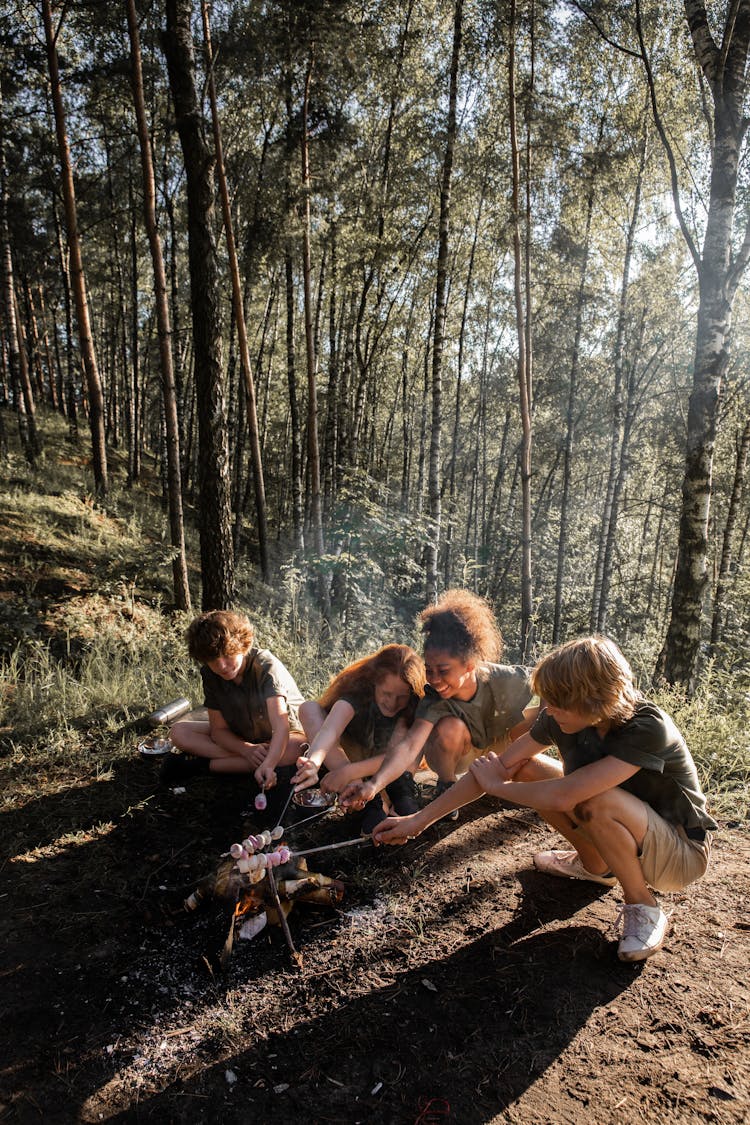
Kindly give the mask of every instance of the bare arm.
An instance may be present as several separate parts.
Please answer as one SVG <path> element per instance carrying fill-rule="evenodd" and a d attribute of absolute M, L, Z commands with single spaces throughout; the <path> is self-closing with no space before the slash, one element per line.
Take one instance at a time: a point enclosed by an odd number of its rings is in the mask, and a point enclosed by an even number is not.
<path fill-rule="evenodd" d="M 265 744 L 246 741 L 232 731 L 220 711 L 209 709 L 208 714 L 209 728 L 211 739 L 229 754 L 239 755 L 249 761 L 252 754 Z"/>
<path fill-rule="evenodd" d="M 559 811 L 568 811 L 581 802 L 614 788 L 638 772 L 639 768 L 614 757 L 608 756 L 574 771 L 566 776 L 559 778 L 527 782 L 518 782 L 507 780 L 502 761 L 492 753 L 473 762 L 470 771 L 476 782 L 484 791 L 513 803 L 530 807 L 538 810 Z"/>
<path fill-rule="evenodd" d="M 296 761 L 297 771 L 291 780 L 297 791 L 317 784 L 319 771 L 323 761 L 327 762 L 329 770 L 338 770 L 347 765 L 348 760 L 340 744 L 341 737 L 355 714 L 355 708 L 346 700 L 336 700 L 312 739 L 307 753 Z M 306 731 L 310 725 L 308 721 Z"/>
<path fill-rule="evenodd" d="M 443 818 L 450 812 L 478 799 L 484 792 L 471 772 L 467 772 L 452 786 L 417 812 L 407 817 L 389 817 L 376 826 L 372 834 L 373 841 L 377 844 L 399 844 L 420 834 L 433 823 Z"/>
<path fill-rule="evenodd" d="M 325 792 L 340 792 L 351 783 L 374 774 L 382 763 L 385 754 L 380 754 L 355 762 L 350 762 L 335 769 L 325 775 L 321 782 L 321 789 Z"/>
<path fill-rule="evenodd" d="M 541 753 L 547 747 L 533 739 L 527 730 L 514 740 L 496 760 L 501 763 L 511 778 L 525 762 Z"/>
<path fill-rule="evenodd" d="M 413 767 L 418 762 L 423 748 L 433 728 L 433 724 L 422 719 L 414 722 L 402 739 L 394 742 L 388 747 L 380 767 L 368 781 L 351 783 L 342 793 L 342 803 L 350 807 L 361 807 L 405 771 Z"/>
<path fill-rule="evenodd" d="M 276 783 L 275 767 L 281 759 L 287 746 L 289 738 L 289 717 L 286 702 L 283 696 L 272 696 L 266 699 L 266 706 L 272 731 L 268 752 L 263 762 L 254 773 L 259 785 L 266 788 L 271 787 Z"/>

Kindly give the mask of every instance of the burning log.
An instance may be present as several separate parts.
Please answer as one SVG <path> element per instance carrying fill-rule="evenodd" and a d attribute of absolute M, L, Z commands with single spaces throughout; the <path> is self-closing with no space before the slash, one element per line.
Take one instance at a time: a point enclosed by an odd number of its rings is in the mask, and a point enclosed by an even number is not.
<path fill-rule="evenodd" d="M 202 881 L 184 901 L 184 909 L 191 912 L 213 900 L 234 904 L 234 909 L 230 932 L 225 948 L 227 955 L 231 950 L 235 935 L 241 939 L 250 939 L 258 934 L 267 924 L 283 926 L 281 912 L 285 919 L 296 902 L 324 905 L 335 905 L 342 901 L 345 888 L 342 882 L 320 873 L 309 872 L 305 858 L 290 857 L 289 849 L 282 847 L 276 852 L 247 855 L 246 840 L 243 845 L 234 845 L 229 857 L 222 862 L 214 876 Z M 270 873 L 274 875 L 278 899 L 274 896 L 269 877 Z M 241 869 L 255 859 L 262 865 L 246 870 Z M 245 852 L 246 858 L 239 855 L 235 860 L 234 853 L 238 848 Z M 286 852 L 285 862 L 279 862 Z"/>

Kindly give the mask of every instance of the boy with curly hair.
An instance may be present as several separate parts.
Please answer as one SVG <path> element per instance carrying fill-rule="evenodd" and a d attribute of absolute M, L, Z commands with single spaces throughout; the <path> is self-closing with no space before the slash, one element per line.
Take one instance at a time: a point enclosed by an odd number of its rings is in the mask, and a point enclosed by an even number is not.
<path fill-rule="evenodd" d="M 304 697 L 284 665 L 269 651 L 255 646 L 253 626 L 245 615 L 225 610 L 205 612 L 193 620 L 187 630 L 188 651 L 199 664 L 209 720 L 183 719 L 171 727 L 170 736 L 175 746 L 191 757 L 167 760 L 164 781 L 183 779 L 198 772 L 231 773 L 252 773 L 261 789 L 273 788 L 277 781 L 276 768 L 281 765 L 291 766 L 300 754 L 305 736 L 297 713 Z"/>

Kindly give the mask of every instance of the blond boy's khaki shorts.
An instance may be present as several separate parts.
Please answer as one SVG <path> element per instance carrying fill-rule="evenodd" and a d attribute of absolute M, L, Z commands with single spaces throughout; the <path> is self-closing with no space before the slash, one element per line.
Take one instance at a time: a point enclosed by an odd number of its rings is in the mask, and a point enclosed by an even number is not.
<path fill-rule="evenodd" d="M 704 840 L 694 840 L 688 837 L 683 826 L 674 824 L 661 817 L 651 806 L 647 806 L 648 825 L 641 849 L 640 860 L 646 882 L 655 890 L 668 892 L 680 890 L 701 877 L 706 872 L 711 850 L 711 833 L 707 833 Z"/>

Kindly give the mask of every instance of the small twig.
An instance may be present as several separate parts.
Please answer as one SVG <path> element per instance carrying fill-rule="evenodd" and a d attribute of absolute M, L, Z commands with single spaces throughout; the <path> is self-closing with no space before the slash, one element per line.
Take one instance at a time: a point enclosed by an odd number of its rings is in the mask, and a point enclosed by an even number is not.
<path fill-rule="evenodd" d="M 219 960 L 222 970 L 224 970 L 233 950 L 235 929 L 237 914 L 237 905 L 239 901 L 239 894 L 237 894 L 233 910 L 228 933 L 220 955 Z"/>

